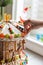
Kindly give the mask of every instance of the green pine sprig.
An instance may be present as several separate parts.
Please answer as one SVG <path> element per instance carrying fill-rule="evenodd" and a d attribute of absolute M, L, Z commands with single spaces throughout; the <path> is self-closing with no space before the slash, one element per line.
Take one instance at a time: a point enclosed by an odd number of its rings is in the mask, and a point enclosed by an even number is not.
<path fill-rule="evenodd" d="M 8 4 L 12 4 L 12 0 L 0 0 L 0 7 L 4 7 L 8 5 Z"/>

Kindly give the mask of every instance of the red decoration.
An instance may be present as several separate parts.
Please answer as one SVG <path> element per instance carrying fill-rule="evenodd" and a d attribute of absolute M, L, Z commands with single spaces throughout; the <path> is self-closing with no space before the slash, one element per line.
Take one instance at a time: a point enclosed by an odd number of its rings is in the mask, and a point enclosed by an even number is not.
<path fill-rule="evenodd" d="M 1 33 L 0 36 L 0 38 L 4 38 L 5 37 L 3 33 Z"/>
<path fill-rule="evenodd" d="M 10 34 L 10 39 L 14 38 L 14 35 Z"/>
<path fill-rule="evenodd" d="M 0 25 L 0 28 L 3 28 L 3 25 Z"/>
<path fill-rule="evenodd" d="M 24 8 L 24 11 L 27 11 L 28 9 L 28 7 Z"/>

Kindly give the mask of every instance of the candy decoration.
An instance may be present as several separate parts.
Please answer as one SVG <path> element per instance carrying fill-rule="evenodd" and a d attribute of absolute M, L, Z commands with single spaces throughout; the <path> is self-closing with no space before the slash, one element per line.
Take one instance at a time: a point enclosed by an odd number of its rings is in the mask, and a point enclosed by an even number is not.
<path fill-rule="evenodd" d="M 14 30 L 13 32 L 12 28 L 8 27 L 10 28 L 8 29 L 10 33 L 10 34 L 14 34 Z"/>
<path fill-rule="evenodd" d="M 21 36 L 21 34 L 14 34 L 14 38 L 22 37 Z"/>
<path fill-rule="evenodd" d="M 4 34 L 2 32 L 0 35 L 0 38 L 4 38 Z"/>
<path fill-rule="evenodd" d="M 23 38 L 26 34 L 25 33 L 21 33 L 21 35 Z"/>
<path fill-rule="evenodd" d="M 10 20 L 11 18 L 11 15 L 6 13 L 4 15 L 4 20 L 7 24 Z"/>
<path fill-rule="evenodd" d="M 6 38 L 10 39 L 17 38 L 21 37 L 21 34 L 5 34 L 5 36 L 2 32 L 0 35 L 0 38 L 4 38 L 2 39 Z"/>
<path fill-rule="evenodd" d="M 36 34 L 37 41 L 38 40 L 40 39 L 40 35 L 38 34 Z"/>
<path fill-rule="evenodd" d="M 15 60 L 19 60 L 19 55 L 15 55 Z"/>
<path fill-rule="evenodd" d="M 16 28 L 22 32 L 24 32 L 24 27 L 20 26 L 21 25 L 16 25 Z"/>
<path fill-rule="evenodd" d="M 27 7 L 23 9 L 25 10 L 23 11 L 28 11 L 28 7 Z"/>
<path fill-rule="evenodd" d="M 28 63 L 28 57 L 26 55 L 26 59 L 25 60 L 27 65 Z"/>
<path fill-rule="evenodd" d="M 23 65 L 21 61 L 20 64 L 21 65 Z"/>
<path fill-rule="evenodd" d="M 26 61 L 24 61 L 23 60 L 22 65 L 26 65 Z"/>
<path fill-rule="evenodd" d="M 40 41 L 43 42 L 43 36 L 41 39 L 40 37 Z"/>
<path fill-rule="evenodd" d="M 17 34 L 18 37 L 21 37 L 21 34 Z"/>
<path fill-rule="evenodd" d="M 12 34 L 10 34 L 10 39 L 14 38 L 14 35 Z"/>
<path fill-rule="evenodd" d="M 3 25 L 0 25 L 0 28 L 3 28 Z"/>
<path fill-rule="evenodd" d="M 10 37 L 8 33 L 7 35 L 6 33 L 5 38 L 9 38 Z"/>

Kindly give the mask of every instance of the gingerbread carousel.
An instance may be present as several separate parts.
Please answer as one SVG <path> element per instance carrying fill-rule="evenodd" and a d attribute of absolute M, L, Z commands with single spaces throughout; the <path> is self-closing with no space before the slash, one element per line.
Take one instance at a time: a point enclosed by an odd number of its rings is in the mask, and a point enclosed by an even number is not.
<path fill-rule="evenodd" d="M 24 33 L 24 27 L 17 23 L 12 23 L 12 21 L 10 21 L 10 20 L 6 18 L 8 20 L 0 22 L 0 65 L 24 65 L 28 64 L 28 55 L 29 54 L 25 53 L 24 48 L 25 50 L 25 45 L 26 41 L 24 37 L 24 35 L 25 31 Z M 22 32 L 23 32 L 23 33 L 22 34 Z"/>

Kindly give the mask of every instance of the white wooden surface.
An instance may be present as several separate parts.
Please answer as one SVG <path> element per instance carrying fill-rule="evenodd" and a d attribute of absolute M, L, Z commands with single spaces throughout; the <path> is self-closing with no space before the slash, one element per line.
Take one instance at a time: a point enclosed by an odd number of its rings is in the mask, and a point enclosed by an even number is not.
<path fill-rule="evenodd" d="M 31 50 L 43 56 L 43 42 L 40 41 L 36 39 L 36 34 L 43 34 L 43 28 L 39 28 L 41 29 L 33 30 L 26 36 L 27 41 L 26 46 L 26 47 Z"/>
<path fill-rule="evenodd" d="M 27 50 L 26 49 L 26 53 L 28 53 L 29 57 L 28 55 L 29 60 L 28 65 L 43 65 L 43 57 L 39 55 L 38 55 L 35 53 L 31 51 Z"/>

